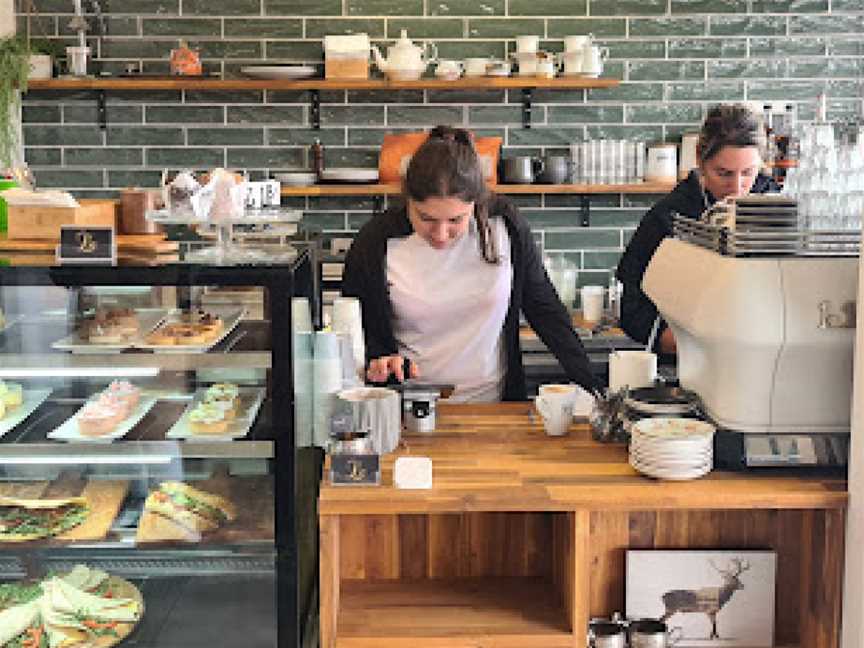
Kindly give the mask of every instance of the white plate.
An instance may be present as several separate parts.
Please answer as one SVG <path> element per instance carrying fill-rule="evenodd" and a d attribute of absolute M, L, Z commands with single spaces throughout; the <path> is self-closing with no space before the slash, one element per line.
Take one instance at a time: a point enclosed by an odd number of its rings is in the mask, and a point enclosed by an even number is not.
<path fill-rule="evenodd" d="M 134 344 L 134 348 L 149 350 L 162 353 L 203 353 L 219 343 L 228 335 L 229 335 L 247 313 L 247 309 L 209 307 L 206 312 L 220 316 L 223 322 L 223 328 L 218 337 L 206 344 L 184 345 L 155 345 L 144 342 Z M 167 316 L 163 323 L 179 323 L 179 311 L 174 311 Z"/>
<path fill-rule="evenodd" d="M 302 79 L 316 76 L 317 70 L 314 66 L 302 65 L 263 65 L 261 66 L 246 66 L 241 68 L 241 73 L 254 78 L 265 79 Z"/>
<path fill-rule="evenodd" d="M 678 417 L 655 417 L 640 420 L 633 425 L 631 434 L 637 437 L 641 435 L 662 439 L 679 440 L 712 439 L 715 431 L 714 425 L 697 419 Z"/>
<path fill-rule="evenodd" d="M 317 174 L 310 172 L 297 171 L 295 172 L 290 172 L 274 173 L 274 178 L 281 183 L 292 186 L 307 186 L 315 184 L 317 181 Z"/>
<path fill-rule="evenodd" d="M 376 182 L 379 177 L 379 173 L 378 169 L 362 168 L 331 168 L 329 169 L 324 169 L 321 174 L 321 179 L 325 181 L 338 182 Z"/>
<path fill-rule="evenodd" d="M 631 460 L 630 465 L 639 472 L 652 477 L 669 480 L 687 480 L 699 478 L 711 472 L 713 466 L 709 465 L 693 469 L 685 470 L 665 470 L 658 468 L 645 465 L 637 461 Z"/>
<path fill-rule="evenodd" d="M 24 390 L 22 404 L 12 410 L 7 410 L 6 415 L 0 419 L 0 436 L 4 435 L 15 427 L 29 416 L 50 394 L 52 390 Z"/>
<path fill-rule="evenodd" d="M 709 449 L 692 452 L 669 452 L 657 451 L 651 448 L 630 447 L 630 456 L 635 456 L 650 461 L 662 462 L 666 461 L 673 462 L 701 463 L 712 458 L 714 453 Z"/>
<path fill-rule="evenodd" d="M 204 397 L 206 389 L 197 390 L 193 400 L 187 407 L 176 423 L 169 430 L 166 434 L 166 439 L 189 439 L 213 441 L 230 441 L 246 436 L 254 423 L 264 397 L 264 389 L 258 388 L 240 387 L 239 392 L 241 399 L 241 409 L 234 419 L 228 421 L 228 426 L 225 434 L 202 434 L 193 432 L 189 425 L 188 414 Z"/>
<path fill-rule="evenodd" d="M 59 427 L 48 433 L 47 437 L 50 439 L 71 442 L 86 442 L 105 443 L 125 436 L 147 413 L 157 401 L 155 397 L 142 395 L 138 404 L 128 417 L 122 421 L 108 434 L 101 436 L 90 436 L 82 435 L 79 431 L 76 419 L 77 413 L 68 419 Z"/>
<path fill-rule="evenodd" d="M 118 353 L 143 341 L 143 336 L 149 333 L 158 326 L 170 311 L 169 309 L 136 309 L 135 312 L 138 317 L 141 334 L 132 338 L 125 342 L 113 344 L 97 343 L 92 343 L 87 340 L 82 339 L 77 331 L 51 344 L 53 348 L 79 354 L 112 352 Z"/>
<path fill-rule="evenodd" d="M 682 461 L 666 460 L 645 457 L 637 454 L 630 454 L 630 460 L 632 464 L 638 464 L 647 468 L 652 469 L 671 471 L 684 471 L 695 470 L 713 465 L 713 458 L 701 458 L 697 460 L 686 460 Z"/>

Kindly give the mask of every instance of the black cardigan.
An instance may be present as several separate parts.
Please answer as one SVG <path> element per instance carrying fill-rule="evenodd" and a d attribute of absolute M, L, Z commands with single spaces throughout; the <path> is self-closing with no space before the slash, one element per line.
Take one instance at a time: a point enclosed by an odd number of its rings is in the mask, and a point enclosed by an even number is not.
<path fill-rule="evenodd" d="M 597 387 L 587 356 L 578 336 L 573 330 L 568 312 L 560 300 L 543 267 L 527 222 L 512 202 L 501 196 L 493 195 L 489 207 L 490 218 L 502 217 L 510 239 L 513 274 L 509 308 L 504 323 L 504 344 L 506 356 L 506 371 L 503 400 L 523 400 L 527 397 L 519 336 L 519 314 L 521 310 L 534 330 L 561 363 L 569 379 L 591 391 L 596 391 Z M 413 231 L 404 205 L 398 205 L 373 218 L 362 227 L 346 257 L 342 281 L 342 295 L 360 298 L 367 360 L 399 353 L 392 326 L 393 317 L 385 271 L 388 238 L 408 237 Z"/>
<path fill-rule="evenodd" d="M 641 284 L 648 265 L 655 251 L 665 237 L 672 235 L 672 211 L 697 220 L 708 205 L 714 204 L 715 200 L 707 191 L 703 197 L 697 171 L 691 171 L 690 175 L 679 183 L 673 190 L 658 202 L 645 214 L 619 262 L 616 273 L 624 288 L 621 305 L 621 327 L 634 340 L 646 344 L 658 312 L 656 307 L 642 289 Z M 780 189 L 772 179 L 760 174 L 755 181 L 750 193 L 764 193 Z M 653 348 L 658 351 L 660 335 L 667 326 L 662 320 Z"/>

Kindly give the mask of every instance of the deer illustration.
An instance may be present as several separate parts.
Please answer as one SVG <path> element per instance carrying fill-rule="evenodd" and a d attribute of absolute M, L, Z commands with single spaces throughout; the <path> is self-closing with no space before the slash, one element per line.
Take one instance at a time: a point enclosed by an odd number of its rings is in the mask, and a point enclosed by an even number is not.
<path fill-rule="evenodd" d="M 750 568 L 749 562 L 738 558 L 731 558 L 728 569 L 722 569 L 709 559 L 709 564 L 721 574 L 722 582 L 721 587 L 709 587 L 693 590 L 669 590 L 661 596 L 665 609 L 662 621 L 666 622 L 671 616 L 677 613 L 702 613 L 708 615 L 712 628 L 709 639 L 720 639 L 717 629 L 717 614 L 729 601 L 735 592 L 744 588 L 739 578 L 740 574 Z"/>

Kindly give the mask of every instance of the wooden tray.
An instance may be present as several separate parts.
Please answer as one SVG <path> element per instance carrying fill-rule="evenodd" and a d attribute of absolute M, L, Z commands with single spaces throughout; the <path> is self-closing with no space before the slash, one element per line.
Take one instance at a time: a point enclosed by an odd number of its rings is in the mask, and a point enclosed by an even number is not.
<path fill-rule="evenodd" d="M 0 482 L 0 495 L 19 498 L 42 498 L 49 499 L 82 496 L 86 498 L 90 506 L 90 513 L 82 524 L 54 537 L 30 541 L 27 545 L 61 546 L 74 542 L 88 542 L 104 540 L 121 508 L 129 487 L 128 480 L 83 480 L 78 473 L 66 472 L 53 481 L 19 482 Z M 22 543 L 0 543 L 0 547 L 20 547 Z"/>
<path fill-rule="evenodd" d="M 256 542 L 272 543 L 275 538 L 273 483 L 273 476 L 232 477 L 223 473 L 202 481 L 189 482 L 196 488 L 225 497 L 236 506 L 237 518 L 216 530 L 205 534 L 199 544 L 246 544 Z M 140 544 L 192 542 L 184 531 L 171 521 L 160 515 L 148 512 L 142 512 L 135 541 Z"/>

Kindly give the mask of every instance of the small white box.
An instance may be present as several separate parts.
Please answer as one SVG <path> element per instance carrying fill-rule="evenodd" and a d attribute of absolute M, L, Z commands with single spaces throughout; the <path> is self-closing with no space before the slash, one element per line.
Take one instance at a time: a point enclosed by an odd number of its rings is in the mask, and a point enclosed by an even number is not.
<path fill-rule="evenodd" d="M 394 487 L 402 489 L 431 489 L 433 484 L 432 477 L 432 462 L 430 458 L 422 457 L 400 457 L 396 459 L 394 467 Z"/>

